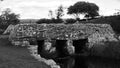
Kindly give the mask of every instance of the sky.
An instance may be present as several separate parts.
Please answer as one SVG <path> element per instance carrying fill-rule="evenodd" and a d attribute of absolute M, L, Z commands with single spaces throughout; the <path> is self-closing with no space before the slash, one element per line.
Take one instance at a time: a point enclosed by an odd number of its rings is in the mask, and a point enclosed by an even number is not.
<path fill-rule="evenodd" d="M 0 12 L 6 9 L 6 8 L 10 8 L 12 11 L 13 12 L 17 13 L 15 14 L 20 14 L 20 18 L 23 19 L 36 19 L 45 18 L 49 18 L 48 13 L 49 13 L 49 9 L 50 10 L 56 11 L 54 10 L 58 8 L 58 6 L 63 5 L 63 7 L 66 7 L 63 9 L 67 10 L 67 8 L 71 5 L 72 5 L 77 2 L 80 1 L 85 1 L 89 2 L 94 3 L 99 6 L 100 10 L 100 12 L 99 10 L 100 15 L 107 16 L 105 15 L 109 16 L 107 15 L 112 15 L 120 9 L 120 0 L 5 0 L 1 2 L 0 3 Z M 73 16 L 71 15 L 66 15 L 68 14 L 64 15 L 64 18 L 68 18 Z M 65 12 L 67 12 L 66 10 Z"/>

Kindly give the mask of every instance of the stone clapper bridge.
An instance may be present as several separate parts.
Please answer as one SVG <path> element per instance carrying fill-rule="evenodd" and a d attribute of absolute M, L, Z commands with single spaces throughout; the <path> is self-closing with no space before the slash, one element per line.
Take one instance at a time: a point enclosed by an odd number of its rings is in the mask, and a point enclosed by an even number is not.
<path fill-rule="evenodd" d="M 109 24 L 92 24 L 90 23 L 84 24 L 80 23 L 82 24 L 20 24 L 16 25 L 12 31 L 11 32 L 9 38 L 10 41 L 15 45 L 21 45 L 26 41 L 30 43 L 30 45 L 36 45 L 38 46 L 37 51 L 37 53 L 43 55 L 43 57 L 48 58 L 64 57 L 64 56 L 73 54 L 83 54 L 87 48 L 91 48 L 92 47 L 94 43 L 99 42 L 104 40 L 111 41 L 115 39 L 114 36 L 115 34 L 112 28 Z M 45 43 L 48 42 L 52 43 L 52 45 L 51 46 L 56 48 L 57 53 L 57 56 L 54 55 L 56 55 L 55 53 L 51 53 L 55 56 L 54 57 L 50 57 L 53 55 L 48 55 L 50 54 L 44 51 Z M 68 51 L 71 49 L 69 49 L 70 45 L 72 47 L 71 50 L 73 50 L 72 52 Z M 68 49 L 65 49 L 65 47 L 68 47 Z M 19 44 L 18 43 L 19 41 Z M 46 53 L 43 53 L 44 52 Z"/>

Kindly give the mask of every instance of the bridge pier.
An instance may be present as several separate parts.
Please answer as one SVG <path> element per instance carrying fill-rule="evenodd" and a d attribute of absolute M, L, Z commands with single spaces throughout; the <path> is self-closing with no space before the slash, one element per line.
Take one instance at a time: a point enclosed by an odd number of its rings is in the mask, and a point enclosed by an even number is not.
<path fill-rule="evenodd" d="M 44 40 L 37 40 L 38 49 L 37 47 L 37 49 L 39 55 L 42 51 L 44 44 Z"/>

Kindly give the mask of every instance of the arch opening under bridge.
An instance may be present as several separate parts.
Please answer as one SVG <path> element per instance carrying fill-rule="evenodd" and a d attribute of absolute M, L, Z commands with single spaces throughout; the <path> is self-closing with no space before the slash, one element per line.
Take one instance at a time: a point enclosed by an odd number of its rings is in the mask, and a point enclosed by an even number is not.
<path fill-rule="evenodd" d="M 73 45 L 75 48 L 75 54 L 81 54 L 85 52 L 87 48 L 86 44 L 88 43 L 88 39 L 86 38 L 87 39 L 83 39 L 73 40 Z"/>

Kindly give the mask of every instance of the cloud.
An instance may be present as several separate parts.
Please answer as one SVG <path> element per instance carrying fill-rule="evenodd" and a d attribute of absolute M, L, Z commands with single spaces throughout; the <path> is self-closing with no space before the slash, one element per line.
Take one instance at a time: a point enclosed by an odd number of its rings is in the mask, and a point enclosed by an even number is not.
<path fill-rule="evenodd" d="M 19 7 L 19 10 L 20 8 L 22 13 L 21 14 L 22 18 L 33 18 L 31 17 L 36 18 L 47 17 L 48 9 L 48 8 L 36 6 L 28 6 L 24 7 Z"/>
<path fill-rule="evenodd" d="M 120 1 L 120 0 L 116 0 L 119 1 Z"/>
<path fill-rule="evenodd" d="M 44 18 L 48 17 L 48 12 L 49 10 L 53 10 L 57 9 L 58 6 L 63 5 L 63 7 L 64 7 L 68 8 L 69 6 L 74 4 L 75 3 L 79 1 L 84 1 L 82 0 L 5 0 L 2 2 L 0 2 L 0 9 L 2 10 L 6 8 L 11 8 L 13 12 L 18 13 L 21 15 L 21 18 L 41 18 L 46 17 Z M 100 8 L 100 13 L 106 15 L 112 14 L 116 11 L 113 10 L 118 9 L 119 9 L 120 5 L 118 1 L 120 1 L 120 0 L 103 0 L 105 1 L 101 0 L 91 0 L 87 1 L 89 0 L 83 0 L 86 1 L 96 3 Z"/>

